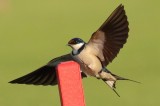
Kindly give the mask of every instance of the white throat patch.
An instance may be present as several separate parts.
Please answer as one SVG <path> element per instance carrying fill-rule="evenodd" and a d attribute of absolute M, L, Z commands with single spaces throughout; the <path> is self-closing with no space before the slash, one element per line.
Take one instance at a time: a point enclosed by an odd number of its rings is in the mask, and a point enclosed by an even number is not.
<path fill-rule="evenodd" d="M 78 43 L 80 44 L 76 44 L 71 46 L 73 50 L 73 54 L 78 54 L 79 51 L 78 50 L 86 43 Z"/>
<path fill-rule="evenodd" d="M 76 50 L 77 50 L 83 46 L 84 44 L 85 43 L 81 43 L 73 45 L 72 44 L 73 51 Z"/>

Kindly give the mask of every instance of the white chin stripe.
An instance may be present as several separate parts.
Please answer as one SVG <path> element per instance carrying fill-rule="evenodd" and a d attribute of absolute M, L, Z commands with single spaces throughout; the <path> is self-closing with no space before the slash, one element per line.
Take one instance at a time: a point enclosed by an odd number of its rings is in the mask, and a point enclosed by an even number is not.
<path fill-rule="evenodd" d="M 72 45 L 73 49 L 77 50 L 83 46 L 84 44 L 85 43 L 80 43 L 78 44 Z"/>

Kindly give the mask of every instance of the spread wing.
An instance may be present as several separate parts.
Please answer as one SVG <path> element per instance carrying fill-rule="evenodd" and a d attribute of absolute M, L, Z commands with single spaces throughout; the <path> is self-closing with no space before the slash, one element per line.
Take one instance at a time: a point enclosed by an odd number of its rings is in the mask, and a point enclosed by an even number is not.
<path fill-rule="evenodd" d="M 26 84 L 41 85 L 53 85 L 57 84 L 56 72 L 55 67 L 50 67 L 46 65 L 47 66 L 44 66 L 36 70 L 35 71 L 21 77 L 9 82 L 10 83 Z"/>
<path fill-rule="evenodd" d="M 126 41 L 128 37 L 129 28 L 128 27 L 129 23 L 128 23 L 126 14 L 125 13 L 124 7 L 123 5 L 119 5 L 108 18 L 96 32 L 92 34 L 92 36 L 88 43 L 88 45 L 92 46 L 97 52 L 97 55 L 102 62 L 104 66 L 108 65 L 110 61 L 111 62 L 116 57 L 120 50 L 126 42 Z"/>
<path fill-rule="evenodd" d="M 14 80 L 9 82 L 10 83 L 25 84 L 41 85 L 56 85 L 57 83 L 56 68 L 56 67 L 60 62 L 71 61 L 75 61 L 70 54 L 68 54 L 63 56 L 53 59 L 54 60 L 52 60 L 46 65 L 28 74 Z M 85 77 L 87 76 L 82 72 L 81 71 L 82 78 Z"/>

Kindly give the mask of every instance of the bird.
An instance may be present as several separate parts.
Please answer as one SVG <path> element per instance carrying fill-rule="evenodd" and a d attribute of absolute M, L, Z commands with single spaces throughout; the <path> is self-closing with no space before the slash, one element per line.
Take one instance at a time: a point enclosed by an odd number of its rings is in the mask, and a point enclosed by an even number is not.
<path fill-rule="evenodd" d="M 74 38 L 70 40 L 69 41 L 67 45 L 72 48 L 72 49 L 71 53 L 66 54 L 53 59 L 50 61 L 45 65 L 30 73 L 11 81 L 8 83 L 19 84 L 23 84 L 44 85 L 57 85 L 57 81 L 56 70 L 57 65 L 61 63 L 62 62 L 70 61 L 74 61 L 78 63 L 80 67 L 81 71 L 81 75 L 83 79 L 89 76 L 96 77 L 94 78 L 100 79 L 106 83 L 120 98 L 120 96 L 116 91 L 116 81 L 119 80 L 127 80 L 139 83 L 138 81 L 137 81 L 122 77 L 112 73 L 111 71 L 106 68 L 108 64 L 112 62 L 115 57 L 117 57 L 118 54 L 121 48 L 123 48 L 123 47 L 127 40 L 129 31 L 129 24 L 127 16 L 123 5 L 121 3 L 111 14 L 106 20 L 91 36 L 91 37 L 88 42 L 83 41 L 81 38 Z"/>

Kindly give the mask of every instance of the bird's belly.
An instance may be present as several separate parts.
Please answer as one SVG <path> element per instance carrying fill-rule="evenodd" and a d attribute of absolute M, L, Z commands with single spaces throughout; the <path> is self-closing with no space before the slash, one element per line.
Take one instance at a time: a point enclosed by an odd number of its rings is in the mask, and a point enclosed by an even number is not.
<path fill-rule="evenodd" d="M 98 75 L 98 73 L 102 68 L 102 66 L 100 60 L 94 55 L 89 54 L 89 53 L 82 52 L 76 57 L 80 59 L 80 60 L 84 66 L 82 66 L 86 69 L 84 69 L 85 73 L 87 73 L 89 75 L 94 76 Z"/>

